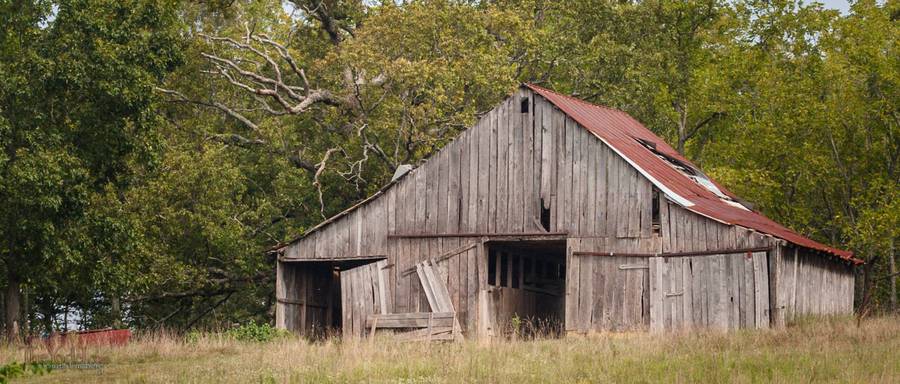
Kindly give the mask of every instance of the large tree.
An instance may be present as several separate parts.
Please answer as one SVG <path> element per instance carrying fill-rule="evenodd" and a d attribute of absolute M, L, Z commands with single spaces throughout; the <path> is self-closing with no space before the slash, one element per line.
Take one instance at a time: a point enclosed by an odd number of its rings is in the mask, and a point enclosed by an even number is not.
<path fill-rule="evenodd" d="M 61 265 L 103 250 L 86 248 L 80 233 L 73 232 L 95 193 L 127 185 L 132 168 L 149 162 L 153 157 L 155 141 L 154 128 L 160 121 L 151 109 L 155 96 L 151 88 L 179 62 L 177 25 L 172 2 L 157 0 L 114 1 L 110 0 L 32 1 L 0 1 L 0 78 L 0 144 L 4 148 L 0 160 L 0 235 L 0 257 L 5 279 L 6 331 L 13 340 L 21 326 L 21 296 L 23 284 L 33 287 L 64 283 L 47 280 Z"/>

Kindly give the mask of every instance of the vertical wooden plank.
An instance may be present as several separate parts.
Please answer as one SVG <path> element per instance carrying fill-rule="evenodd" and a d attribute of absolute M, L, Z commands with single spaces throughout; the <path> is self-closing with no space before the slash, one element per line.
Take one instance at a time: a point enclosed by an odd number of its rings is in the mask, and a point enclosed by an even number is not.
<path fill-rule="evenodd" d="M 399 273 L 407 268 L 407 252 L 408 248 L 406 239 L 393 239 L 393 246 L 397 254 L 396 255 L 395 267 L 392 271 L 395 277 L 394 288 L 395 286 L 394 311 L 400 313 L 405 312 L 409 312 L 408 306 L 409 286 L 408 280 Z M 394 230 L 398 232 L 406 230 L 407 215 L 410 210 L 408 202 L 406 199 L 406 190 L 409 184 L 410 177 L 407 177 L 399 182 L 397 186 L 393 188 L 396 209 L 393 213 L 395 220 Z"/>
<path fill-rule="evenodd" d="M 532 199 L 532 215 L 540 222 L 542 204 L 541 200 L 543 196 L 542 187 L 542 161 L 543 151 L 542 146 L 543 142 L 542 129 L 542 118 L 537 104 L 535 104 L 535 98 L 533 94 L 530 90 L 526 90 L 525 95 L 530 103 L 527 126 L 532 130 L 532 139 L 533 143 L 532 158 L 532 171 L 531 194 L 528 198 Z M 541 226 L 534 228 L 540 230 L 545 229 Z"/>
<path fill-rule="evenodd" d="M 450 155 L 452 148 L 446 147 L 439 152 L 437 159 L 440 163 L 438 167 L 437 190 L 432 192 L 432 195 L 437 195 L 436 210 L 433 216 L 436 222 L 436 229 L 437 233 L 446 233 L 449 231 L 448 218 L 449 213 L 448 206 L 449 201 L 451 172 Z M 441 243 L 439 248 L 442 253 L 444 249 L 443 242 L 448 239 L 440 239 Z M 445 249 L 452 249 L 449 246 Z"/>
<path fill-rule="evenodd" d="M 728 254 L 724 256 L 725 266 L 725 270 L 726 308 L 728 316 L 728 330 L 734 330 L 740 328 L 739 303 L 739 276 L 737 273 L 736 268 L 740 263 L 738 255 Z"/>
<path fill-rule="evenodd" d="M 438 231 L 439 195 L 437 191 L 439 185 L 440 171 L 440 163 L 433 161 L 428 161 L 421 167 L 425 172 L 425 189 L 419 191 L 419 198 L 425 200 L 425 224 L 424 226 L 426 233 L 435 233 Z M 440 239 L 436 238 L 420 239 L 420 252 L 417 256 L 416 261 L 420 262 L 430 257 L 437 256 L 440 252 L 439 245 Z M 433 157 L 439 159 L 440 153 Z M 420 302 L 420 306 L 424 303 L 425 302 Z"/>
<path fill-rule="evenodd" d="M 566 211 L 565 207 L 567 203 L 566 190 L 563 189 L 566 182 L 567 171 L 566 132 L 566 117 L 560 112 L 554 109 L 554 128 L 555 136 L 554 141 L 556 145 L 556 160 L 554 166 L 556 187 L 553 202 L 555 206 L 552 216 L 555 231 L 566 231 L 565 218 Z"/>
<path fill-rule="evenodd" d="M 645 269 L 628 269 L 624 271 L 629 274 L 628 281 L 629 291 L 626 293 L 630 300 L 626 305 L 631 314 L 628 328 L 635 330 L 643 328 L 644 310 L 644 289 L 643 291 Z M 646 259 L 642 259 L 633 261 L 623 260 L 633 265 L 638 265 L 642 264 L 646 266 Z"/>
<path fill-rule="evenodd" d="M 592 277 L 589 283 L 582 287 L 582 289 L 590 289 L 592 292 L 592 301 L 590 304 L 590 328 L 593 330 L 605 330 L 605 325 L 603 321 L 604 312 L 607 310 L 604 300 L 605 292 L 605 282 L 607 275 L 604 270 L 605 260 L 599 257 L 593 257 L 590 261 Z"/>
<path fill-rule="evenodd" d="M 596 209 L 594 218 L 595 226 L 592 233 L 597 236 L 608 236 L 606 231 L 607 193 L 607 187 L 606 183 L 608 166 L 607 167 L 609 149 L 595 137 L 594 141 L 596 149 L 597 164 L 594 171 L 596 178 L 594 185 L 595 195 L 596 199 L 594 205 Z"/>
<path fill-rule="evenodd" d="M 551 111 L 551 121 L 552 125 L 551 130 L 553 150 L 553 157 L 551 160 L 551 201 L 552 212 L 551 215 L 551 226 L 553 231 L 560 231 L 561 227 L 560 220 L 563 214 L 561 206 L 561 200 L 559 187 L 561 183 L 561 174 L 564 170 L 565 146 L 565 117 L 563 113 L 554 107 L 547 109 Z"/>
<path fill-rule="evenodd" d="M 702 295 L 699 288 L 699 281 L 702 277 L 698 270 L 698 264 L 702 256 L 688 258 L 684 261 L 685 279 L 685 301 L 687 299 L 685 316 L 688 326 L 696 328 L 703 326 L 702 317 L 701 299 Z"/>
<path fill-rule="evenodd" d="M 580 270 L 581 260 L 572 254 L 577 240 L 576 238 L 569 238 L 566 242 L 566 263 L 565 316 L 565 330 L 568 332 L 581 330 L 580 325 L 579 310 Z"/>
<path fill-rule="evenodd" d="M 753 274 L 754 282 L 753 289 L 755 306 L 754 304 L 754 326 L 757 328 L 761 328 L 763 323 L 763 317 L 762 296 L 761 298 L 762 293 L 761 289 L 764 283 L 762 281 L 762 267 L 760 262 L 762 258 L 755 254 L 752 255 Z"/>
<path fill-rule="evenodd" d="M 579 282 L 579 328 L 587 333 L 591 328 L 591 316 L 593 304 L 593 285 L 591 280 L 593 277 L 593 268 L 597 261 L 595 257 L 579 257 L 577 261 L 578 262 Z M 595 250 L 593 239 L 582 239 L 578 241 L 579 249 Z"/>
<path fill-rule="evenodd" d="M 573 219 L 573 223 L 576 233 L 590 235 L 586 228 L 588 224 L 586 216 L 590 203 L 587 198 L 588 194 L 588 163 L 587 146 L 588 132 L 576 123 L 574 128 L 575 130 L 575 154 L 577 166 L 573 168 L 573 197 L 574 203 L 572 211 Z"/>
<path fill-rule="evenodd" d="M 579 190 L 580 186 L 581 151 L 580 138 L 581 128 L 572 120 L 567 118 L 567 124 L 566 131 L 568 143 L 567 144 L 567 150 L 570 154 L 570 160 L 571 164 L 570 168 L 569 181 L 567 182 L 566 215 L 567 229 L 569 233 L 580 234 L 579 221 L 578 214 L 581 208 L 581 202 Z"/>
<path fill-rule="evenodd" d="M 448 232 L 458 233 L 460 228 L 459 224 L 461 207 L 460 202 L 461 176 L 462 172 L 461 167 L 461 151 L 463 146 L 457 142 L 451 149 L 449 156 L 450 160 L 449 171 L 449 176 L 450 180 L 449 185 L 447 220 L 446 228 Z M 468 298 L 466 284 L 467 279 L 466 272 L 465 255 L 459 255 L 454 257 L 450 260 L 451 280 L 451 284 L 455 289 L 456 293 L 455 302 L 457 305 L 460 321 L 467 325 L 469 313 L 467 303 Z M 457 248 L 465 240 L 457 239 L 445 239 L 445 244 L 453 248 Z"/>
<path fill-rule="evenodd" d="M 587 236 L 594 236 L 591 226 L 593 217 L 593 206 L 594 202 L 591 197 L 593 189 L 593 179 L 590 174 L 594 171 L 592 159 L 592 151 L 591 142 L 594 138 L 584 127 L 577 126 L 578 135 L 581 148 L 579 152 L 580 162 L 580 166 L 578 190 L 580 204 L 576 207 L 579 223 L 579 232 Z"/>
<path fill-rule="evenodd" d="M 682 258 L 681 272 L 682 272 L 681 278 L 682 304 L 682 320 L 684 328 L 694 328 L 693 287 L 692 262 L 694 258 Z"/>
<path fill-rule="evenodd" d="M 554 181 L 553 167 L 556 162 L 556 157 L 554 151 L 555 148 L 553 128 L 553 107 L 540 96 L 534 95 L 535 110 L 540 113 L 540 122 L 541 144 L 541 197 L 544 209 L 551 209 Z"/>
<path fill-rule="evenodd" d="M 520 130 L 523 134 L 522 165 L 523 184 L 521 198 L 523 206 L 523 212 L 522 227 L 524 231 L 529 232 L 540 229 L 534 223 L 540 217 L 536 208 L 536 203 L 537 199 L 533 184 L 534 178 L 534 158 L 535 140 L 533 134 L 534 132 L 530 113 L 524 113 L 520 110 L 516 110 L 516 114 L 519 118 L 520 122 Z M 518 99 L 522 100 L 527 94 L 520 90 Z M 517 102 L 517 107 L 522 103 Z"/>
<path fill-rule="evenodd" d="M 586 196 L 586 200 L 582 207 L 583 213 L 583 232 L 590 236 L 597 236 L 597 182 L 597 177 L 599 165 L 599 157 L 598 144 L 596 138 L 584 131 L 586 136 L 584 142 L 585 147 L 584 152 L 587 159 L 586 166 L 586 182 L 585 186 Z"/>
<path fill-rule="evenodd" d="M 498 144 L 498 128 L 511 112 L 510 102 L 509 98 L 498 107 L 499 108 L 491 113 L 489 134 L 487 139 L 488 149 L 487 157 L 488 165 L 483 168 L 487 173 L 487 197 L 486 210 L 480 212 L 487 215 L 487 223 L 484 229 L 488 232 L 497 232 L 498 176 L 498 167 L 504 165 L 498 162 L 499 151 Z"/>
<path fill-rule="evenodd" d="M 617 257 L 609 266 L 615 279 L 613 289 L 612 307 L 614 312 L 613 321 L 613 329 L 617 330 L 621 330 L 625 329 L 625 314 L 627 310 L 625 307 L 625 289 L 627 285 L 625 271 L 618 269 L 618 266 L 624 263 L 625 258 Z"/>
<path fill-rule="evenodd" d="M 784 271 L 782 260 L 782 248 L 778 241 L 771 239 L 767 239 L 766 243 L 774 247 L 768 258 L 769 270 L 769 289 L 770 307 L 769 311 L 771 320 L 771 325 L 775 327 L 780 327 L 784 325 L 783 320 L 784 296 L 780 289 Z"/>
<path fill-rule="evenodd" d="M 469 181 L 469 188 L 467 206 L 467 222 L 466 232 L 476 232 L 478 228 L 479 204 L 479 182 L 483 173 L 480 171 L 481 167 L 479 163 L 480 159 L 479 144 L 483 137 L 480 133 L 485 118 L 482 119 L 472 132 L 469 138 L 469 171 L 468 175 Z"/>
<path fill-rule="evenodd" d="M 486 288 L 487 274 L 486 266 L 487 258 L 484 247 L 484 239 L 481 239 L 478 246 L 467 251 L 467 285 L 468 297 L 480 297 L 478 293 Z M 476 316 L 474 321 L 470 320 L 469 329 L 471 333 L 475 331 L 483 319 Z M 478 313 L 479 300 L 472 300 L 468 303 L 469 309 L 469 313 Z"/>
<path fill-rule="evenodd" d="M 509 232 L 509 213 L 508 209 L 510 191 L 508 187 L 509 177 L 509 170 L 511 167 L 511 160 L 509 150 L 509 120 L 501 117 L 498 121 L 497 128 L 497 148 L 498 152 L 497 159 L 497 214 L 497 231 L 502 232 Z"/>
<path fill-rule="evenodd" d="M 754 294 L 755 287 L 754 276 L 753 261 L 752 254 L 740 254 L 742 263 L 741 274 L 739 278 L 741 280 L 740 289 L 740 307 L 741 326 L 748 328 L 756 328 L 756 300 Z"/>
<path fill-rule="evenodd" d="M 652 194 L 653 186 L 646 179 L 640 178 L 640 183 L 641 205 L 640 207 L 641 211 L 640 230 L 642 238 L 648 238 L 652 236 Z"/>
<path fill-rule="evenodd" d="M 470 130 L 463 133 L 458 140 L 460 149 L 459 154 L 460 160 L 459 183 L 459 217 L 458 232 L 468 232 L 470 196 L 470 182 L 472 170 L 470 166 L 471 150 L 471 146 L 469 136 Z"/>
<path fill-rule="evenodd" d="M 620 159 L 617 154 L 610 150 L 608 152 L 606 189 L 607 197 L 606 230 L 607 236 L 613 238 L 617 237 L 618 215 L 618 205 L 620 204 L 619 193 L 619 174 L 621 170 Z"/>
<path fill-rule="evenodd" d="M 421 232 L 428 231 L 427 227 L 428 193 L 428 185 L 429 171 L 428 167 L 423 165 L 416 169 L 416 183 L 415 190 L 416 212 L 414 220 L 417 230 Z M 417 263 L 429 254 L 429 239 L 414 239 L 411 257 L 412 264 Z M 417 311 L 421 310 L 424 297 L 421 290 L 421 285 L 414 282 L 411 285 L 411 303 Z"/>
<path fill-rule="evenodd" d="M 672 285 L 670 275 L 672 269 L 670 265 L 671 259 L 663 257 L 659 259 L 659 263 L 658 263 L 660 279 L 660 290 L 662 303 L 661 310 L 661 321 L 663 329 L 670 332 L 673 328 L 672 320 L 674 310 L 672 307 L 672 299 L 669 295 L 672 290 Z"/>
<path fill-rule="evenodd" d="M 650 330 L 656 332 L 664 331 L 665 323 L 663 292 L 664 287 L 663 282 L 663 274 L 661 262 L 662 258 L 656 257 L 648 258 L 649 267 L 648 271 L 650 276 Z"/>
<path fill-rule="evenodd" d="M 715 278 L 714 285 L 715 297 L 716 301 L 715 310 L 716 328 L 726 330 L 729 326 L 730 309 L 729 306 L 730 297 L 728 293 L 728 284 L 726 270 L 726 264 L 725 259 L 728 255 L 716 255 L 710 257 L 714 258 L 714 274 Z"/>
<path fill-rule="evenodd" d="M 341 283 L 341 288 L 342 318 L 343 316 L 342 325 L 342 334 L 346 338 L 352 337 L 352 299 L 353 295 L 352 288 L 349 277 L 342 273 L 340 281 Z"/>
<path fill-rule="evenodd" d="M 628 177 L 627 182 L 629 186 L 627 190 L 627 205 L 624 207 L 627 211 L 628 218 L 625 237 L 632 238 L 636 238 L 640 237 L 640 206 L 642 203 L 638 191 L 640 182 L 639 177 L 640 177 L 635 169 L 629 166 L 628 169 Z"/>
<path fill-rule="evenodd" d="M 286 286 L 286 280 L 287 276 L 286 267 L 281 261 L 276 261 L 276 290 L 275 294 L 276 298 L 276 317 L 275 322 L 276 328 L 283 329 L 287 329 L 285 319 L 287 305 L 278 301 L 280 299 L 284 299 L 288 298 L 286 295 L 287 291 Z"/>
<path fill-rule="evenodd" d="M 615 236 L 618 238 L 624 238 L 629 237 L 629 223 L 631 219 L 630 212 L 630 204 L 631 202 L 629 197 L 631 188 L 630 167 L 622 161 L 617 161 L 619 169 L 618 172 L 617 191 L 616 195 L 617 199 L 615 206 L 617 222 Z M 668 267 L 667 261 L 663 261 Z"/>
<path fill-rule="evenodd" d="M 660 206 L 660 235 L 662 238 L 662 247 L 661 252 L 672 252 L 672 235 L 670 229 L 671 214 L 670 212 L 669 203 L 663 196 L 663 194 L 660 190 L 659 194 Z"/>
<path fill-rule="evenodd" d="M 366 299 L 368 299 L 367 294 L 370 294 L 371 290 L 366 290 L 365 282 L 362 275 L 365 270 L 366 269 L 360 268 L 352 271 L 351 284 L 354 295 L 351 299 L 354 301 L 353 314 L 353 333 L 354 337 L 358 337 L 362 334 L 362 330 L 364 326 L 364 314 L 366 310 L 365 305 Z"/>
<path fill-rule="evenodd" d="M 515 114 L 508 117 L 510 128 L 512 146 L 510 151 L 513 165 L 509 185 L 511 198 L 509 203 L 511 216 L 509 223 L 512 232 L 521 232 L 524 228 L 524 202 L 523 198 L 524 178 L 523 155 L 524 157 L 524 131 L 521 116 Z"/>
<path fill-rule="evenodd" d="M 611 257 L 605 257 L 599 260 L 602 261 L 601 268 L 604 277 L 603 282 L 602 291 L 604 306 L 603 304 L 602 323 L 605 330 L 615 330 L 616 324 L 616 316 L 621 314 L 620 308 L 617 309 L 615 299 L 616 291 L 619 287 L 616 280 L 617 267 L 615 258 Z M 613 242 L 609 242 L 604 245 L 603 249 L 618 249 L 617 245 Z"/>

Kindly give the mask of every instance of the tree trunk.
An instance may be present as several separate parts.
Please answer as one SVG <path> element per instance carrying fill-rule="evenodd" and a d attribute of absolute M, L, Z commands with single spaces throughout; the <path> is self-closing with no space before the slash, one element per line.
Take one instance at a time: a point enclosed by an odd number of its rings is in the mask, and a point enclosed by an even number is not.
<path fill-rule="evenodd" d="M 897 313 L 897 269 L 895 257 L 894 240 L 892 237 L 890 244 L 888 258 L 889 256 L 890 278 L 890 309 L 891 313 Z"/>
<path fill-rule="evenodd" d="M 688 134 L 687 129 L 687 113 L 686 108 L 680 108 L 679 112 L 678 131 L 677 150 L 680 154 L 684 155 L 685 151 L 685 147 L 687 139 Z"/>
<path fill-rule="evenodd" d="M 110 300 L 111 306 L 111 310 L 113 318 L 112 326 L 114 329 L 118 329 L 122 328 L 121 302 L 118 296 L 113 296 Z"/>
<path fill-rule="evenodd" d="M 9 273 L 7 277 L 7 287 L 5 300 L 6 302 L 6 313 L 5 322 L 7 338 L 8 342 L 13 343 L 17 342 L 19 338 L 19 329 L 21 321 L 21 295 L 19 278 L 13 273 Z"/>

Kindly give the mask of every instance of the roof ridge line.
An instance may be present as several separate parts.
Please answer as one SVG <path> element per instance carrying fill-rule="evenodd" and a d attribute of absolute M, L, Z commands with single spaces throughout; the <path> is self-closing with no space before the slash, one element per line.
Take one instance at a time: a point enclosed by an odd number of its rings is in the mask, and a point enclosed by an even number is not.
<path fill-rule="evenodd" d="M 600 104 L 596 104 L 573 96 L 564 94 L 545 87 L 540 86 L 532 83 L 524 82 L 522 85 L 536 91 L 538 90 L 547 92 L 552 93 L 559 96 L 564 97 L 572 101 L 587 105 L 593 107 L 599 108 L 615 112 L 624 114 L 633 119 L 626 111 L 620 109 L 605 105 Z"/>

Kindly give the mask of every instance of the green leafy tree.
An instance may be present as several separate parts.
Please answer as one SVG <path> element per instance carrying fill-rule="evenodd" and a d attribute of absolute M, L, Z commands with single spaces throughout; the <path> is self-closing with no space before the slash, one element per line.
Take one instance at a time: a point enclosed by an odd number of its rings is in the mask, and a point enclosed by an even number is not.
<path fill-rule="evenodd" d="M 33 287 L 58 284 L 49 277 L 67 279 L 72 271 L 61 270 L 60 266 L 84 260 L 85 255 L 101 253 L 73 231 L 80 223 L 95 193 L 127 185 L 131 168 L 149 163 L 154 158 L 156 138 L 152 130 L 160 121 L 150 110 L 155 97 L 151 88 L 178 63 L 178 37 L 172 3 L 164 1 L 4 1 L 0 2 L 0 20 L 4 26 L 0 43 L 0 75 L 4 80 L 0 89 L 0 120 L 3 128 L 0 140 L 4 150 L 0 165 L 0 214 L 3 218 L 0 235 L 4 239 L 0 252 L 6 279 L 6 327 L 8 336 L 13 340 L 21 326 L 21 284 Z"/>

